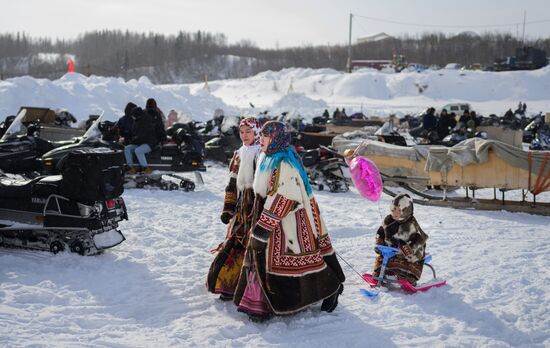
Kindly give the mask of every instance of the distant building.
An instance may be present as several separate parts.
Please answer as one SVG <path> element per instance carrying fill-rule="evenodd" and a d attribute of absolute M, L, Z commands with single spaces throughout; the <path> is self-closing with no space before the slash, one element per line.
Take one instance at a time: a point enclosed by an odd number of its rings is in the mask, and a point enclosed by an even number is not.
<path fill-rule="evenodd" d="M 363 43 L 374 42 L 383 40 L 391 38 L 393 38 L 393 37 L 383 32 L 381 32 L 376 34 L 375 34 L 359 38 L 357 38 L 356 43 L 359 44 Z"/>

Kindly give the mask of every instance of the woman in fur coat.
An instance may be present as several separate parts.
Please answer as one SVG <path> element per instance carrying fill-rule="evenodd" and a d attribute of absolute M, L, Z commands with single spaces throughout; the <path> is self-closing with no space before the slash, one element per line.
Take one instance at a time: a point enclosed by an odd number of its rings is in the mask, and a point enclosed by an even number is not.
<path fill-rule="evenodd" d="M 273 314 L 278 315 L 291 314 L 301 310 L 316 302 L 323 301 L 321 309 L 330 312 L 336 308 L 338 296 L 343 290 L 344 275 L 332 247 L 331 242 L 300 158 L 290 143 L 290 133 L 283 122 L 269 121 L 262 128 L 260 142 L 263 152 L 259 159 L 254 181 L 254 191 L 256 195 L 253 211 L 253 226 L 250 234 L 249 245 L 234 299 L 240 310 L 247 313 L 253 319 L 263 320 Z"/>
<path fill-rule="evenodd" d="M 228 224 L 226 240 L 217 248 L 218 252 L 210 268 L 207 279 L 207 289 L 213 293 L 219 293 L 222 300 L 231 300 L 240 274 L 247 238 L 247 233 L 251 226 L 251 214 L 254 198 L 253 186 L 254 174 L 260 152 L 259 139 L 260 126 L 256 118 L 244 118 L 239 125 L 240 137 L 243 144 L 234 154 L 229 166 L 230 178 L 225 190 L 224 207 L 220 218 L 224 224 Z"/>
<path fill-rule="evenodd" d="M 391 206 L 391 214 L 386 217 L 377 232 L 375 245 L 391 246 L 399 249 L 399 251 L 394 257 L 390 258 L 386 267 L 385 276 L 394 276 L 398 279 L 405 279 L 415 286 L 422 273 L 426 244 L 428 237 L 420 227 L 417 221 L 413 215 L 413 201 L 409 195 L 403 193 L 396 196 L 393 200 Z M 375 261 L 373 276 L 378 277 L 381 269 L 383 257 L 378 255 Z"/>

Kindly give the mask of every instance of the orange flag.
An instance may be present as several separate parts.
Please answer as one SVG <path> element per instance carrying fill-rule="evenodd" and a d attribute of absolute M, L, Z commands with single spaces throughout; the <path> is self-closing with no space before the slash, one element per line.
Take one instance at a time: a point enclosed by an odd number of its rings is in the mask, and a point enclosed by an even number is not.
<path fill-rule="evenodd" d="M 68 72 L 70 73 L 74 72 L 74 60 L 71 58 L 69 61 Z"/>

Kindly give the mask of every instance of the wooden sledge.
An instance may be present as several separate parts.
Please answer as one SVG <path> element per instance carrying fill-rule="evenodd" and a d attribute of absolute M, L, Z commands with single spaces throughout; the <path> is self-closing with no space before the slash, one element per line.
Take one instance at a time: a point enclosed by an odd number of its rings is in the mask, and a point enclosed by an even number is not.
<path fill-rule="evenodd" d="M 536 201 L 537 194 L 550 190 L 550 152 L 535 151 L 531 152 L 523 151 L 524 158 L 527 168 L 522 168 L 507 161 L 489 147 L 487 161 L 480 163 L 473 163 L 462 166 L 456 163 L 447 171 L 427 170 L 427 158 L 417 155 L 414 149 L 408 149 L 394 145 L 385 144 L 381 150 L 377 152 L 376 141 L 365 141 L 355 151 L 355 155 L 362 155 L 373 161 L 377 166 L 382 176 L 385 186 L 384 192 L 392 196 L 397 194 L 390 188 L 398 186 L 403 188 L 414 194 L 416 203 L 426 205 L 441 206 L 465 209 L 494 210 L 502 210 L 550 216 L 550 203 Z M 482 199 L 474 197 L 476 190 L 483 188 L 493 188 L 493 199 Z M 505 193 L 510 190 L 522 190 L 522 201 L 505 200 Z M 453 187 L 464 187 L 466 191 L 466 197 L 452 197 L 447 195 L 447 191 Z M 443 196 L 436 196 L 425 192 L 426 187 L 432 186 L 443 190 Z M 528 191 L 533 194 L 533 200 L 529 202 L 525 200 Z M 443 148 L 429 149 L 426 151 L 447 151 Z M 391 153 L 391 147 L 395 147 L 396 154 L 388 154 L 388 149 Z M 368 150 L 365 146 L 367 142 L 373 144 Z"/>

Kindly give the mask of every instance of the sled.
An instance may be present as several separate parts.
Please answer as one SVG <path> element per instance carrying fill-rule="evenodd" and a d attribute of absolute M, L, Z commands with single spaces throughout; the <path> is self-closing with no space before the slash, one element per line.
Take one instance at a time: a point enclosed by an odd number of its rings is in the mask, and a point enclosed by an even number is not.
<path fill-rule="evenodd" d="M 427 291 L 435 287 L 440 287 L 446 284 L 447 280 L 431 282 L 426 284 L 422 284 L 419 286 L 414 286 L 409 282 L 405 280 L 398 280 L 397 282 L 399 285 L 400 289 L 410 293 L 423 292 Z M 376 277 L 368 273 L 363 273 L 363 279 L 372 287 L 377 287 L 377 282 Z M 365 291 L 361 292 L 366 295 Z"/>
<path fill-rule="evenodd" d="M 390 258 L 397 254 L 398 250 L 397 248 L 379 245 L 375 248 L 382 253 L 383 261 L 379 277 L 376 277 L 368 273 L 363 273 L 362 278 L 373 288 L 377 288 L 377 290 L 360 289 L 360 292 L 365 296 L 369 298 L 377 297 L 380 291 L 380 287 L 384 286 L 389 289 L 400 289 L 408 293 L 424 292 L 436 287 L 440 287 L 446 284 L 446 280 L 438 280 L 436 276 L 435 269 L 429 264 L 432 257 L 428 255 L 424 260 L 424 265 L 430 268 L 434 278 L 428 283 L 415 286 L 408 281 L 403 279 L 395 279 L 387 278 L 385 273 L 387 264 Z"/>
<path fill-rule="evenodd" d="M 550 151 L 524 151 L 513 146 L 497 141 L 474 138 L 465 141 L 451 148 L 440 146 L 423 146 L 405 147 L 369 140 L 363 141 L 355 150 L 355 154 L 367 157 L 377 165 L 384 182 L 384 192 L 392 196 L 397 195 L 393 187 L 400 187 L 412 193 L 415 197 L 414 202 L 419 204 L 463 209 L 502 210 L 550 216 L 550 203 L 536 201 L 537 194 L 550 190 Z M 493 199 L 480 199 L 475 197 L 475 190 L 484 188 L 493 188 Z M 510 190 L 522 190 L 522 201 L 505 200 L 505 193 Z M 465 187 L 466 197 L 449 196 L 448 192 L 457 187 Z M 443 190 L 443 196 L 427 193 L 426 187 L 434 187 Z M 532 193 L 533 201 L 528 203 L 525 199 L 527 192 Z M 501 197 L 497 197 L 497 190 L 501 193 Z"/>

